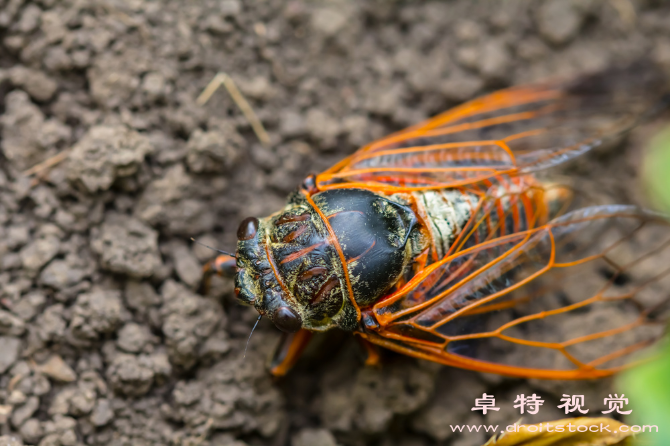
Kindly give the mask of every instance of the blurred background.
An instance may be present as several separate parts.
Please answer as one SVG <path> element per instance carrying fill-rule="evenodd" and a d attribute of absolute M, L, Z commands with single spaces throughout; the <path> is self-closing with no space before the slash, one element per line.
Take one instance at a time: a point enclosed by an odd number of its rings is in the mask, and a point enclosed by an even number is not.
<path fill-rule="evenodd" d="M 244 360 L 241 354 L 257 313 L 234 303 L 231 281 L 218 278 L 207 296 L 197 293 L 202 279 L 201 267 L 214 253 L 189 241 L 190 236 L 220 249 L 234 250 L 236 228 L 242 218 L 274 213 L 308 173 L 319 172 L 367 142 L 497 88 L 558 75 L 571 75 L 646 56 L 670 70 L 670 3 L 662 0 L 543 0 L 359 1 L 201 0 L 196 2 L 161 0 L 0 0 L 0 432 L 3 444 L 84 445 L 465 446 L 483 445 L 488 436 L 482 432 L 454 434 L 449 424 L 511 424 L 521 416 L 512 406 L 516 395 L 537 393 L 546 400 L 538 415 L 524 417 L 530 423 L 566 417 L 557 407 L 563 394 L 582 394 L 593 414 L 601 414 L 603 397 L 624 387 L 609 380 L 572 383 L 515 380 L 451 369 L 391 355 L 382 369 L 365 369 L 359 347 L 341 332 L 319 338 L 289 377 L 276 383 L 265 372 L 265 361 L 280 335 L 268 321 L 261 321 Z M 650 142 L 663 128 L 663 121 L 640 128 L 617 150 L 591 154 L 570 167 L 571 175 L 602 179 L 597 186 L 614 201 L 670 208 L 668 133 Z M 500 411 L 483 416 L 470 410 L 484 392 L 495 395 Z M 651 386 L 626 392 L 642 418 Z M 230 81 L 205 99 L 197 98 L 220 71 Z M 634 376 L 629 385 L 653 380 Z M 245 114 L 239 104 L 247 103 L 254 115 Z M 650 371 L 658 382 L 665 372 Z"/>

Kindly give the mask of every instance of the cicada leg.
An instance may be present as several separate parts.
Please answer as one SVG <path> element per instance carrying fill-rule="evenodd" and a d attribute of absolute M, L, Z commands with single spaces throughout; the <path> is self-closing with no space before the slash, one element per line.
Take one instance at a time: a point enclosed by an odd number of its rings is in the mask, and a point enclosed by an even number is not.
<path fill-rule="evenodd" d="M 311 331 L 302 329 L 294 333 L 284 333 L 275 351 L 270 364 L 270 373 L 276 377 L 284 376 L 295 364 L 308 344 L 313 335 Z"/>
<path fill-rule="evenodd" d="M 208 262 L 203 268 L 203 272 L 202 293 L 205 294 L 209 291 L 211 282 L 211 276 L 215 274 L 223 277 L 234 278 L 236 271 L 236 260 L 234 257 L 223 254 Z"/>
<path fill-rule="evenodd" d="M 377 367 L 381 366 L 381 355 L 379 349 L 373 344 L 360 336 L 356 336 L 357 339 L 362 346 L 365 350 L 367 357 L 366 355 L 365 365 L 372 367 Z"/>

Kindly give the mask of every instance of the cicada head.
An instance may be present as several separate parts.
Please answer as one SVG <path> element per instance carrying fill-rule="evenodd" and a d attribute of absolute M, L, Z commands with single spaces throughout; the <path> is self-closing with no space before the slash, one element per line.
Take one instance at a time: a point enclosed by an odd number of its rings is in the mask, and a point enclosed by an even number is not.
<path fill-rule="evenodd" d="M 319 224 L 318 215 L 308 206 L 298 201 L 290 203 L 279 213 L 263 219 L 248 218 L 241 222 L 238 230 L 237 259 L 237 271 L 234 290 L 241 301 L 253 305 L 261 315 L 267 316 L 281 331 L 294 332 L 302 328 L 321 331 L 335 326 L 348 314 L 351 318 L 350 304 L 340 282 L 341 272 L 337 270 L 337 253 L 327 241 L 327 234 Z"/>
<path fill-rule="evenodd" d="M 269 317 L 280 330 L 287 332 L 297 332 L 302 326 L 302 318 L 299 312 L 292 308 L 287 297 L 275 275 L 273 267 L 267 254 L 265 236 L 267 232 L 268 219 L 258 219 L 253 216 L 242 221 L 237 232 L 238 241 L 237 248 L 237 273 L 235 277 L 235 293 L 242 302 L 253 305 L 261 315 Z"/>

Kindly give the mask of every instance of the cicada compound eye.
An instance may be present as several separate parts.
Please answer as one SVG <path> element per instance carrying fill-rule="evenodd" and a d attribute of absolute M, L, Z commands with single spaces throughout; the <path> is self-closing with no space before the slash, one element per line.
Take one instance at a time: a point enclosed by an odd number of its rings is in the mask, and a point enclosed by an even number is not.
<path fill-rule="evenodd" d="M 237 233 L 237 237 L 239 241 L 249 240 L 253 238 L 256 234 L 258 229 L 259 223 L 258 219 L 254 217 L 248 217 L 241 222 L 238 228 Z"/>
<path fill-rule="evenodd" d="M 284 332 L 291 333 L 297 332 L 302 326 L 302 322 L 300 316 L 291 308 L 286 306 L 282 306 L 275 310 L 272 318 L 275 325 L 278 329 Z"/>

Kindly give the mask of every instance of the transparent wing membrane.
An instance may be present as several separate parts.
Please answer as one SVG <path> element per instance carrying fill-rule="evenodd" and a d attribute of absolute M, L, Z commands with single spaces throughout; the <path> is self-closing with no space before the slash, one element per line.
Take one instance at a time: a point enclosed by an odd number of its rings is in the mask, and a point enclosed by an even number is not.
<path fill-rule="evenodd" d="M 412 190 L 435 189 L 471 184 L 503 174 L 515 176 L 539 170 L 564 162 L 628 131 L 658 103 L 662 89 L 662 75 L 653 68 L 637 65 L 581 78 L 575 81 L 548 83 L 507 89 L 471 101 L 415 126 L 370 144 L 317 177 L 317 185 L 320 190 L 349 187 L 361 187 L 389 193 Z"/>
<path fill-rule="evenodd" d="M 359 334 L 374 343 L 402 353 L 458 367 L 513 376 L 556 379 L 580 379 L 607 376 L 635 362 L 641 350 L 661 337 L 667 324 L 670 289 L 670 235 L 667 218 L 629 206 L 602 205 L 576 209 L 584 199 L 592 205 L 597 203 L 581 190 L 538 182 L 533 173 L 566 161 L 608 141 L 613 141 L 668 103 L 666 80 L 657 68 L 643 62 L 621 69 L 615 69 L 568 81 L 560 81 L 507 89 L 470 101 L 429 120 L 367 145 L 316 178 L 319 190 L 360 187 L 386 194 L 448 188 L 479 197 L 475 208 L 441 259 L 436 258 L 363 313 L 379 324 L 368 324 Z"/>
<path fill-rule="evenodd" d="M 667 305 L 670 293 L 670 234 L 667 221 L 661 216 L 630 206 L 609 205 L 584 208 L 560 216 L 541 226 L 485 241 L 450 255 L 428 267 L 402 288 L 378 303 L 371 310 L 380 324 L 379 329 L 361 334 L 372 342 L 408 354 L 455 366 L 516 376 L 564 379 L 598 377 L 613 373 L 631 362 L 637 352 L 663 335 L 668 314 Z"/>

